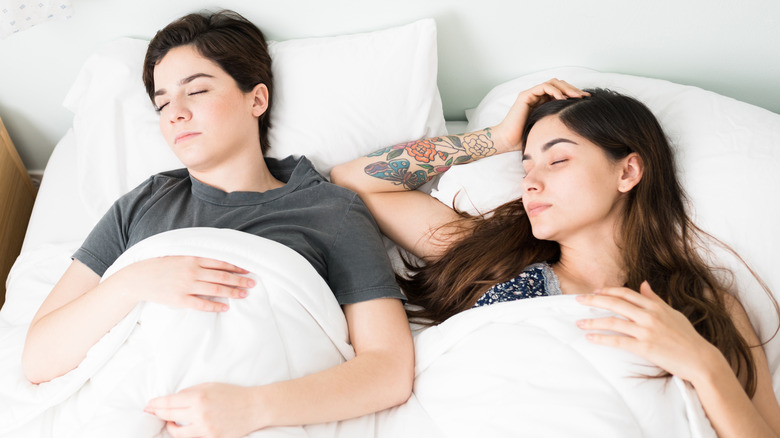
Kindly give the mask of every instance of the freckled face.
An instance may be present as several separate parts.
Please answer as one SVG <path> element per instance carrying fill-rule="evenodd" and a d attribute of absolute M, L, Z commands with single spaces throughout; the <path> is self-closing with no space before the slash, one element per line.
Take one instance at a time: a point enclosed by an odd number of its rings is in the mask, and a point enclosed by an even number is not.
<path fill-rule="evenodd" d="M 258 126 L 253 94 L 242 92 L 233 78 L 212 61 L 200 55 L 192 45 L 174 47 L 161 60 L 154 69 L 155 92 L 154 102 L 160 113 L 160 129 L 166 141 L 180 160 L 191 170 L 206 171 L 240 154 L 241 150 L 259 149 Z"/>
<path fill-rule="evenodd" d="M 599 236 L 613 238 L 616 222 L 620 215 L 622 194 L 618 189 L 622 169 L 620 163 L 610 160 L 602 149 L 574 132 L 564 125 L 556 115 L 546 117 L 535 124 L 528 136 L 523 158 L 523 165 L 527 174 L 523 181 L 523 202 L 531 223 L 534 236 L 542 240 L 553 240 L 565 245 L 567 239 L 591 233 L 594 238 Z"/>

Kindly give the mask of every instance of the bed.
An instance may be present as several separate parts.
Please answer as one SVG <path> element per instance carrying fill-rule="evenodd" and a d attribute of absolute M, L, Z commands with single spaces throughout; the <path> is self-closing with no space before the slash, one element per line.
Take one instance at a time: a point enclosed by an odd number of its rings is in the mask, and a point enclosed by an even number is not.
<path fill-rule="evenodd" d="M 106 275 L 133 261 L 161 255 L 186 254 L 216 257 L 250 268 L 251 275 L 263 279 L 242 306 L 231 305 L 230 319 L 149 305 L 138 306 L 94 347 L 80 367 L 55 380 L 35 386 L 23 379 L 19 361 L 26 327 L 43 299 L 70 262 L 70 256 L 113 200 L 155 172 L 181 167 L 160 136 L 155 113 L 140 83 L 140 66 L 147 40 L 124 38 L 104 44 L 85 63 L 63 103 L 73 114 L 73 126 L 56 146 L 47 166 L 21 253 L 7 280 L 7 300 L 0 313 L 0 436 L 166 436 L 160 421 L 142 412 L 147 399 L 202 382 L 218 380 L 242 384 L 256 384 L 303 375 L 350 359 L 351 351 L 342 314 L 325 285 L 296 255 L 268 241 L 228 230 L 186 229 L 155 236 L 130 249 Z M 780 235 L 774 226 L 780 207 L 780 115 L 703 89 L 660 80 L 573 67 L 555 68 L 524 75 L 495 86 L 475 108 L 467 109 L 467 122 L 445 122 L 437 82 L 436 21 L 427 18 L 406 25 L 364 33 L 322 38 L 304 38 L 271 43 L 277 89 L 270 136 L 272 157 L 306 155 L 325 177 L 334 165 L 385 146 L 419 138 L 482 128 L 499 122 L 519 91 L 554 76 L 583 88 L 599 86 L 630 94 L 645 102 L 657 114 L 676 148 L 680 173 L 697 223 L 740 253 L 780 299 L 780 274 L 773 264 L 780 258 Z M 251 435 L 262 437 L 351 437 L 570 436 L 671 436 L 710 437 L 715 435 L 691 387 L 678 379 L 644 379 L 635 377 L 654 373 L 651 365 L 630 354 L 588 344 L 573 322 L 584 315 L 605 314 L 579 305 L 566 295 L 513 302 L 466 311 L 433 328 L 415 327 L 416 370 L 413 395 L 407 404 L 368 416 L 330 424 L 265 430 Z M 523 170 L 516 154 L 506 154 L 455 168 L 423 187 L 442 202 L 480 213 L 516 197 Z M 740 296 L 767 351 L 776 394 L 780 394 L 780 336 L 773 337 L 779 322 L 772 303 L 737 261 L 715 247 L 717 260 L 736 270 Z M 263 334 L 251 339 L 225 342 L 241 329 Z M 397 248 L 387 240 L 387 250 L 400 270 Z M 305 334 L 303 344 L 287 336 Z"/>

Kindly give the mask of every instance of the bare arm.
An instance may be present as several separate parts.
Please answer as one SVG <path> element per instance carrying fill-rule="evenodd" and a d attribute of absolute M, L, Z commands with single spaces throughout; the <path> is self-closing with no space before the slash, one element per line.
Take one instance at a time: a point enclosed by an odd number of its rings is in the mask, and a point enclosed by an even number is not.
<path fill-rule="evenodd" d="M 358 193 L 366 204 L 377 221 L 382 232 L 403 248 L 423 259 L 435 259 L 445 252 L 453 237 L 445 229 L 443 233 L 433 233 L 444 225 L 457 219 L 458 215 L 451 208 L 426 194 L 415 190 L 430 179 L 447 171 L 451 166 L 468 163 L 488 156 L 520 149 L 522 131 L 529 113 L 534 107 L 547 100 L 571 97 L 581 97 L 586 94 L 564 82 L 553 79 L 521 93 L 503 121 L 497 126 L 470 133 L 425 139 L 388 147 L 335 167 L 331 173 L 331 180 Z"/>
<path fill-rule="evenodd" d="M 729 310 L 737 328 L 752 348 L 757 372 L 757 389 L 752 399 L 748 397 L 730 363 L 717 348 L 698 334 L 685 316 L 672 308 L 657 296 L 645 282 L 638 293 L 625 288 L 606 288 L 596 294 L 580 295 L 577 299 L 586 304 L 611 310 L 628 318 L 604 318 L 579 321 L 580 327 L 587 330 L 611 330 L 628 336 L 621 336 L 593 333 L 586 335 L 595 343 L 626 349 L 644 357 L 666 371 L 691 383 L 696 390 L 702 406 L 719 437 L 780 437 L 780 408 L 773 390 L 771 378 L 766 358 L 755 333 L 742 306 L 731 295 L 725 295 Z"/>
<path fill-rule="evenodd" d="M 226 305 L 199 298 L 194 295 L 221 296 L 239 298 L 243 288 L 250 287 L 251 280 L 240 275 L 247 272 L 239 268 L 220 261 L 190 257 L 164 257 L 137 262 L 119 271 L 101 283 L 99 276 L 81 262 L 74 260 L 43 303 L 31 322 L 26 339 L 22 362 L 26 377 L 33 383 L 48 381 L 64 374 L 78 366 L 92 346 L 141 301 L 154 301 L 178 307 L 187 307 L 207 311 L 227 311 Z"/>
<path fill-rule="evenodd" d="M 406 250 L 424 259 L 435 258 L 446 249 L 446 242 L 435 240 L 434 230 L 457 219 L 458 215 L 450 208 L 429 195 L 415 190 L 432 178 L 448 170 L 450 166 L 469 162 L 498 153 L 490 129 L 471 133 L 427 139 L 388 147 L 334 168 L 330 175 L 333 182 L 351 189 L 359 194 L 371 212 L 383 233 Z"/>
<path fill-rule="evenodd" d="M 718 350 L 714 348 L 708 361 L 711 367 L 691 382 L 696 389 L 704 408 L 719 437 L 780 437 L 780 408 L 772 386 L 772 380 L 765 353 L 743 307 L 730 295 L 726 295 L 731 316 L 740 332 L 750 345 L 757 372 L 757 382 L 756 391 L 752 398 L 748 398 L 729 363 Z"/>
<path fill-rule="evenodd" d="M 243 436 L 252 431 L 267 427 L 319 423 L 347 419 L 379 411 L 405 402 L 411 394 L 414 370 L 413 345 L 408 323 L 400 301 L 396 299 L 377 299 L 344 306 L 351 341 L 356 353 L 355 358 L 340 365 L 302 378 L 255 387 L 245 387 L 215 383 L 199 385 L 172 395 L 151 400 L 145 410 L 167 421 L 169 431 L 176 436 L 200 436 L 204 435 Z"/>

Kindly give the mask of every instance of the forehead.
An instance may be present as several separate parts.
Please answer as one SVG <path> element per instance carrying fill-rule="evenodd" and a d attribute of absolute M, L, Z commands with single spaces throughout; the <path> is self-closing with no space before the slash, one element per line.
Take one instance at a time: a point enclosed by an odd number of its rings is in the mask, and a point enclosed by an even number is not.
<path fill-rule="evenodd" d="M 564 139 L 573 141 L 579 144 L 583 139 L 562 122 L 557 115 L 549 115 L 536 122 L 529 132 L 526 141 L 523 153 L 532 154 L 544 152 L 548 149 L 544 146 L 557 139 Z"/>
<path fill-rule="evenodd" d="M 197 73 L 206 73 L 212 76 L 225 73 L 217 64 L 201 55 L 193 45 L 186 45 L 172 48 L 166 54 L 157 64 L 154 69 L 154 78 L 156 88 L 171 86 L 171 82 L 175 82 Z"/>

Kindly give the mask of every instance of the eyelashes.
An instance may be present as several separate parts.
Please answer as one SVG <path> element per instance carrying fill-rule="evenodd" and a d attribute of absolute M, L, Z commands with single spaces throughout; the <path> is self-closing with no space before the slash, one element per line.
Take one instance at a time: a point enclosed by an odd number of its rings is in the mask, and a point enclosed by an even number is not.
<path fill-rule="evenodd" d="M 167 102 L 159 106 L 155 106 L 155 110 L 158 114 L 159 113 L 167 106 L 168 106 L 169 102 Z M 208 92 L 208 90 L 198 90 L 200 91 L 195 91 L 187 94 L 188 96 L 192 96 L 202 94 Z"/>

